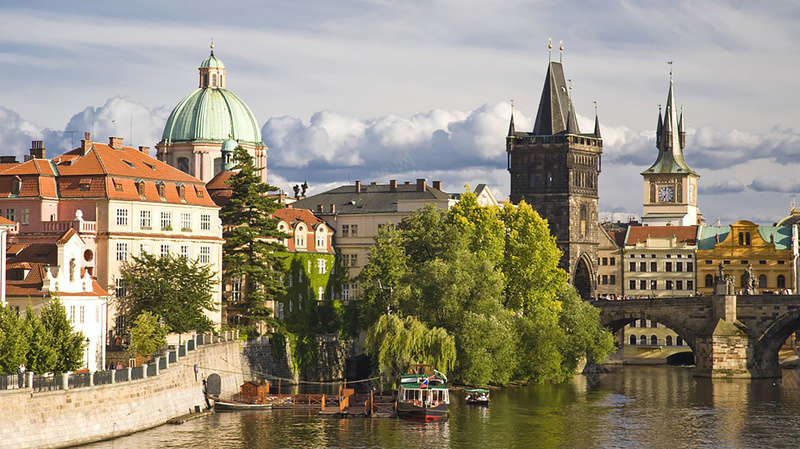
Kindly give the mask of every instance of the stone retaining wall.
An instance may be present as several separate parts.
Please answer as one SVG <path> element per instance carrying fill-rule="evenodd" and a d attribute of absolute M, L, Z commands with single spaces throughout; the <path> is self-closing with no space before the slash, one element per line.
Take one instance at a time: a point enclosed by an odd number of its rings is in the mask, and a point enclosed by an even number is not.
<path fill-rule="evenodd" d="M 170 419 L 195 411 L 196 406 L 205 409 L 202 379 L 213 373 L 220 374 L 222 395 L 234 394 L 243 382 L 240 341 L 231 341 L 198 346 L 196 351 L 190 351 L 155 377 L 120 383 L 75 389 L 35 393 L 31 389 L 0 391 L 0 408 L 3 412 L 0 440 L 2 447 L 27 448 L 49 448 L 64 447 L 98 441 L 158 426 Z"/>

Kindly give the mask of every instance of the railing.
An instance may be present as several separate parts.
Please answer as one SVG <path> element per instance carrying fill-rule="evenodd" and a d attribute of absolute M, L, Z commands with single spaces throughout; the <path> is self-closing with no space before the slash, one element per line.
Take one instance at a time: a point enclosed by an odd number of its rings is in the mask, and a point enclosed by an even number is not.
<path fill-rule="evenodd" d="M 44 232 L 56 232 L 58 233 L 65 232 L 70 229 L 74 229 L 81 233 L 96 233 L 97 226 L 95 221 L 83 221 L 77 222 L 73 220 L 68 221 L 50 221 L 42 222 Z M 80 225 L 76 227 L 74 223 L 79 223 Z"/>
<path fill-rule="evenodd" d="M 22 374 L 0 374 L 0 390 L 30 389 L 35 393 L 48 391 L 89 387 L 137 380 L 157 376 L 163 371 L 168 370 L 170 365 L 176 363 L 190 351 L 194 351 L 201 345 L 222 342 L 235 341 L 239 339 L 238 331 L 226 331 L 217 336 L 212 334 L 198 335 L 158 357 L 154 357 L 147 365 L 137 367 L 90 372 L 39 375 L 29 372 Z M 304 398 L 307 403 L 311 404 L 320 402 L 322 398 L 314 397 Z"/>

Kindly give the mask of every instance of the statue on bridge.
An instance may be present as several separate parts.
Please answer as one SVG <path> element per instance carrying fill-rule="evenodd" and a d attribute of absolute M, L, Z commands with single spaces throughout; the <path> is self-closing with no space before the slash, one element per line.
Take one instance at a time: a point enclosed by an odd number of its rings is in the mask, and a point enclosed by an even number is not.
<path fill-rule="evenodd" d="M 752 264 L 749 264 L 745 271 L 743 275 L 743 282 L 744 294 L 749 295 L 755 294 L 757 285 L 755 276 L 753 272 Z"/>
<path fill-rule="evenodd" d="M 714 294 L 718 295 L 722 295 L 731 296 L 735 295 L 734 288 L 734 277 L 731 275 L 726 275 L 724 272 L 724 266 L 721 261 L 718 266 L 718 272 L 714 278 Z"/>

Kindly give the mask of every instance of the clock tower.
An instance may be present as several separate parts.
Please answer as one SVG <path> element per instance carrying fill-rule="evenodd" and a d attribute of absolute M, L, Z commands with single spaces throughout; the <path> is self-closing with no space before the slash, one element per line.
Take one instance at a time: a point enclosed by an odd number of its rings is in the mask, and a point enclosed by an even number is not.
<path fill-rule="evenodd" d="M 672 72 L 670 72 L 670 81 L 668 97 L 663 117 L 660 109 L 656 134 L 656 145 L 658 149 L 657 159 L 653 165 L 642 173 L 644 180 L 642 225 L 661 226 L 667 225 L 682 226 L 697 225 L 701 218 L 697 204 L 697 182 L 699 175 L 689 168 L 684 159 L 683 152 L 685 145 L 685 134 L 682 114 L 676 110 L 673 88 Z"/>

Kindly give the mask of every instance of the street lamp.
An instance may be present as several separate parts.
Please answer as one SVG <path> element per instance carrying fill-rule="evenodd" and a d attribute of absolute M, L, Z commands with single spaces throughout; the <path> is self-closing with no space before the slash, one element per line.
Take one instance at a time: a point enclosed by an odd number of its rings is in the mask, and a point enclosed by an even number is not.
<path fill-rule="evenodd" d="M 90 339 L 87 337 L 85 341 L 86 351 L 86 369 L 89 370 L 89 355 L 90 351 L 89 349 Z"/>

